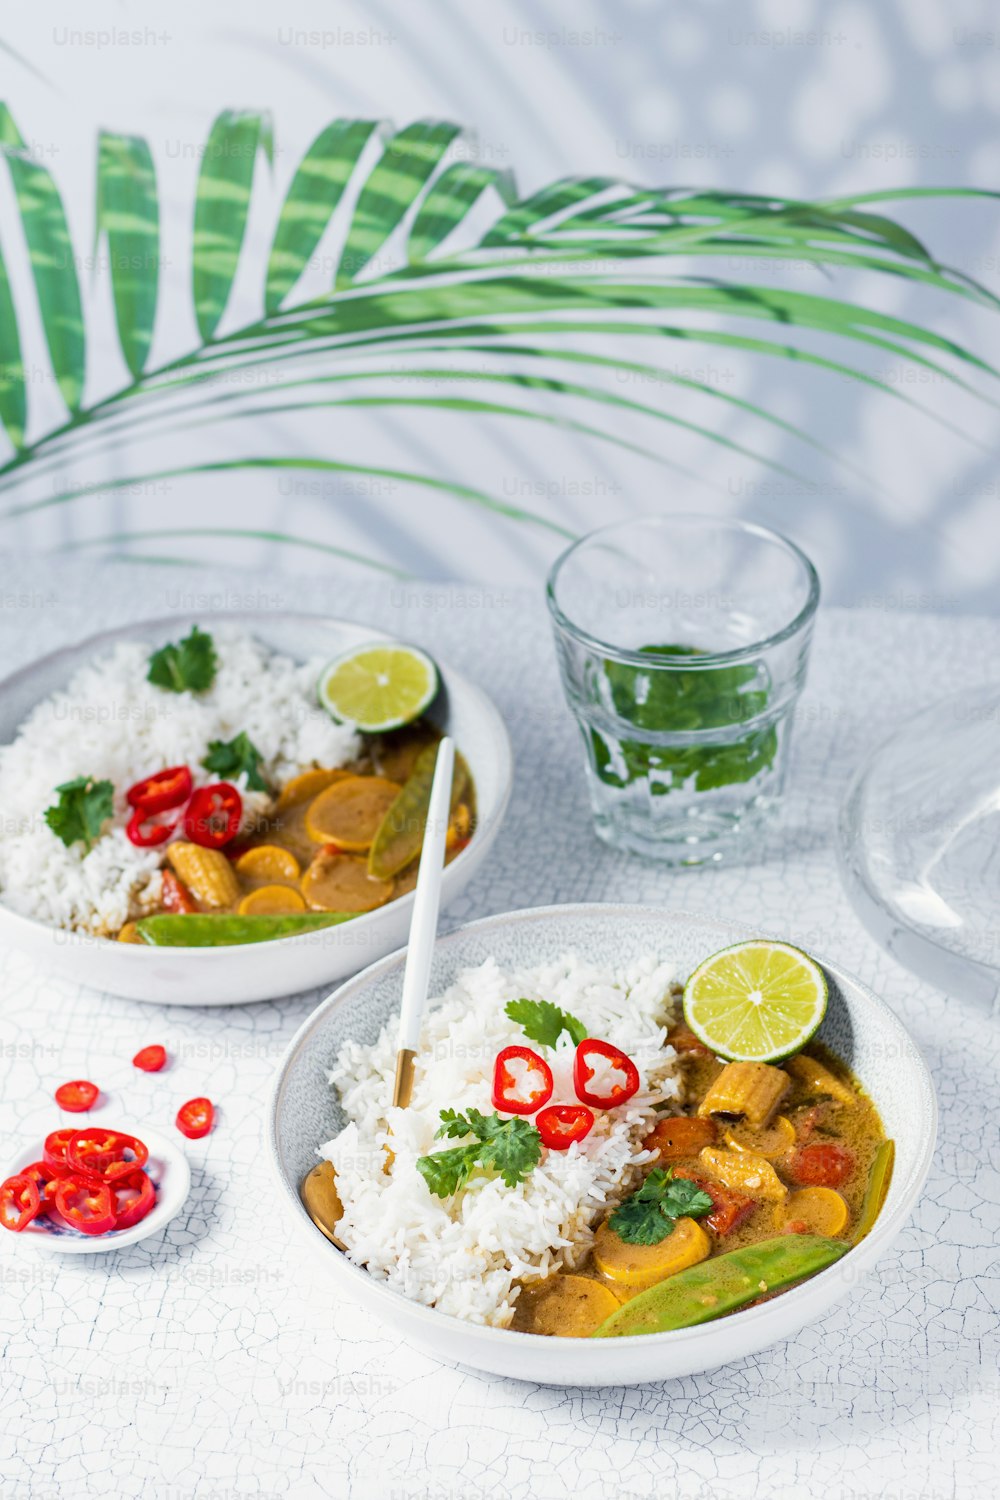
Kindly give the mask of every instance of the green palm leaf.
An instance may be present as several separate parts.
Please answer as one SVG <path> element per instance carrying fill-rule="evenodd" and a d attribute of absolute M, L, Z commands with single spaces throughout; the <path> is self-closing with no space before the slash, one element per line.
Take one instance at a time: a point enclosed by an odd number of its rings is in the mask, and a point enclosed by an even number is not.
<path fill-rule="evenodd" d="M 960 296 L 995 312 L 998 298 L 960 272 L 939 263 L 917 237 L 880 210 L 889 193 L 817 202 L 702 190 L 633 188 L 607 177 L 564 178 L 518 200 L 510 174 L 452 156 L 461 131 L 449 122 L 422 121 L 390 135 L 370 120 L 337 120 L 320 132 L 305 154 L 279 209 L 262 283 L 263 317 L 218 337 L 244 247 L 257 154 L 271 152 L 269 123 L 263 114 L 226 111 L 213 124 L 195 190 L 193 302 L 201 343 L 158 369 L 147 370 L 157 299 L 158 209 L 153 161 L 143 141 L 105 134 L 99 153 L 98 230 L 107 236 L 119 337 L 133 379 L 123 388 L 82 411 L 83 329 L 77 315 L 75 351 L 52 309 L 71 305 L 47 262 L 55 245 L 73 270 L 59 196 L 47 172 L 35 177 L 6 110 L 0 128 L 21 213 L 54 367 L 76 402 L 71 419 L 25 449 L 25 395 L 15 306 L 0 262 L 0 334 L 15 356 L 0 374 L 0 415 L 17 450 L 0 471 L 9 483 L 64 466 L 94 445 L 117 457 L 139 437 L 162 438 L 236 422 L 252 433 L 254 419 L 319 409 L 452 413 L 485 421 L 547 422 L 683 470 L 670 452 L 632 439 L 614 418 L 628 416 L 666 437 L 681 431 L 800 479 L 796 471 L 710 422 L 694 421 L 672 399 L 680 391 L 715 403 L 716 409 L 781 432 L 860 475 L 854 465 L 760 404 L 620 352 L 622 342 L 651 337 L 795 363 L 922 408 L 909 394 L 865 369 L 857 356 L 902 358 L 994 407 L 993 366 L 958 341 L 907 317 L 834 295 L 833 279 L 847 269 L 894 277 L 939 296 Z M 233 454 L 231 445 L 222 457 L 122 479 L 122 483 L 258 469 L 297 469 L 385 478 L 567 534 L 558 523 L 472 487 L 420 472 L 323 455 Z M 295 301 L 296 286 L 336 223 L 333 288 L 311 301 Z M 759 282 L 753 267 L 784 261 L 807 264 L 823 279 L 812 292 Z M 108 485 L 99 481 L 11 505 L 8 517 L 77 500 Z M 599 383 L 623 372 L 655 380 L 660 400 L 640 400 Z M 377 389 L 404 368 L 413 391 Z M 425 353 L 456 357 L 447 371 L 426 364 Z M 264 366 L 269 382 L 231 378 Z M 958 426 L 934 410 L 926 414 L 964 437 Z M 781 332 L 760 338 L 746 320 Z M 467 353 L 498 364 L 472 369 Z M 323 426 L 333 445 L 345 425 Z M 581 405 L 608 421 L 583 420 Z M 542 359 L 559 373 L 536 372 Z"/>
<path fill-rule="evenodd" d="M 364 150 L 378 127 L 374 121 L 337 120 L 323 130 L 309 148 L 295 175 L 283 205 L 273 241 L 266 274 L 265 307 L 268 313 L 274 312 L 295 285 L 316 249 Z"/>
<path fill-rule="evenodd" d="M 118 334 L 125 360 L 133 376 L 138 376 L 145 367 L 151 342 L 156 312 L 159 280 L 159 214 L 155 169 L 148 145 L 141 138 L 102 133 L 99 144 L 97 232 L 106 236 Z"/>
<path fill-rule="evenodd" d="M 358 277 L 400 224 L 442 159 L 448 147 L 462 133 L 457 126 L 441 122 L 419 122 L 395 134 L 386 142 L 384 154 L 361 190 L 335 279 L 338 287 L 346 286 Z"/>
<path fill-rule="evenodd" d="M 18 325 L 5 261 L 0 251 L 0 346 L 3 350 L 3 361 L 0 365 L 0 419 L 14 447 L 19 449 L 23 443 L 26 414 L 26 391 Z"/>
<path fill-rule="evenodd" d="M 85 334 L 75 257 L 61 198 L 50 172 L 31 157 L 7 107 L 0 102 L 0 153 L 5 158 L 20 212 L 43 327 L 57 383 L 68 408 L 75 413 L 82 399 L 85 368 Z"/>
<path fill-rule="evenodd" d="M 273 152 L 269 118 L 261 113 L 226 111 L 219 115 L 212 126 L 201 167 L 196 191 L 193 242 L 193 295 L 199 335 L 206 341 L 213 336 L 227 304 L 235 274 L 246 226 L 254 171 L 259 148 L 271 160 Z"/>

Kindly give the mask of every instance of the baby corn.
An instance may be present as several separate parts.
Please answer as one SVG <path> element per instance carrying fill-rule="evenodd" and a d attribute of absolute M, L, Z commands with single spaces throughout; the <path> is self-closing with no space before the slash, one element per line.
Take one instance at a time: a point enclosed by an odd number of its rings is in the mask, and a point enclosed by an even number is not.
<path fill-rule="evenodd" d="M 790 1085 L 789 1077 L 780 1069 L 766 1064 L 751 1062 L 733 1062 L 726 1065 L 706 1094 L 698 1108 L 698 1115 L 704 1117 L 719 1114 L 745 1118 L 752 1126 L 764 1126 L 768 1124 Z"/>
<path fill-rule="evenodd" d="M 240 891 L 236 875 L 229 861 L 219 850 L 209 849 L 190 842 L 175 842 L 168 847 L 167 856 L 169 863 L 194 896 L 205 906 L 213 908 L 227 908 L 238 902 Z"/>
<path fill-rule="evenodd" d="M 854 1093 L 817 1059 L 803 1054 L 799 1054 L 789 1059 L 784 1065 L 790 1074 L 811 1091 L 828 1096 L 850 1108 L 857 1102 Z"/>
<path fill-rule="evenodd" d="M 786 1196 L 786 1189 L 771 1164 L 762 1157 L 750 1152 L 738 1153 L 706 1146 L 699 1154 L 699 1161 L 705 1169 L 725 1187 L 752 1195 L 766 1201 L 783 1202 Z"/>

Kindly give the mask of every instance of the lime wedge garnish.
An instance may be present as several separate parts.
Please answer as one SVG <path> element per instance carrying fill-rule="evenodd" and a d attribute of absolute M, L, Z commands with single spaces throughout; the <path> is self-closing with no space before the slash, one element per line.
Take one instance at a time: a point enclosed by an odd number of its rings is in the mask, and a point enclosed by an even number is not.
<path fill-rule="evenodd" d="M 438 675 L 434 663 L 421 651 L 409 645 L 373 643 L 355 648 L 328 663 L 321 674 L 318 685 L 319 700 L 336 719 L 349 723 L 366 732 L 388 731 L 412 722 L 429 706 L 438 691 Z"/>
<path fill-rule="evenodd" d="M 755 940 L 724 949 L 704 961 L 689 978 L 683 993 L 684 1020 L 697 1037 L 717 1055 L 728 1060 L 768 1062 L 781 1061 L 802 1048 L 818 1030 L 827 1006 L 827 983 L 821 968 L 801 950 L 779 942 Z"/>

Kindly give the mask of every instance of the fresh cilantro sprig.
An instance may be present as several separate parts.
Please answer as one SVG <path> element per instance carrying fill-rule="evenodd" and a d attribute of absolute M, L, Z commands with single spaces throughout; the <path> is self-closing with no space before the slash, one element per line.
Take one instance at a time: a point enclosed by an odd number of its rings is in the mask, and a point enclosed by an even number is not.
<path fill-rule="evenodd" d="M 525 1179 L 541 1158 L 541 1140 L 538 1130 L 523 1117 L 504 1119 L 496 1113 L 488 1116 L 471 1107 L 464 1116 L 451 1109 L 442 1110 L 438 1137 L 461 1139 L 471 1135 L 474 1140 L 456 1148 L 418 1158 L 416 1165 L 432 1193 L 442 1198 L 451 1196 L 463 1187 L 477 1167 L 497 1172 L 509 1188 Z"/>
<path fill-rule="evenodd" d="M 623 1201 L 610 1217 L 610 1226 L 622 1240 L 631 1244 L 650 1245 L 659 1243 L 671 1233 L 679 1217 L 700 1217 L 713 1209 L 713 1202 L 709 1195 L 687 1178 L 675 1178 L 671 1169 L 653 1168 L 637 1191 Z"/>
<path fill-rule="evenodd" d="M 190 634 L 178 643 L 168 644 L 153 653 L 149 659 L 147 680 L 164 689 L 178 693 L 185 691 L 202 692 L 212 686 L 219 663 L 212 637 L 195 625 Z"/>
<path fill-rule="evenodd" d="M 588 1029 L 575 1017 L 550 1001 L 522 998 L 509 1001 L 505 1007 L 505 1014 L 523 1029 L 529 1039 L 545 1046 L 554 1047 L 563 1031 L 568 1033 L 574 1045 L 578 1045 L 589 1036 Z"/>
<path fill-rule="evenodd" d="M 82 776 L 56 787 L 57 801 L 44 812 L 46 824 L 67 847 L 81 840 L 88 851 L 99 836 L 104 823 L 113 814 L 113 782 L 106 780 L 96 781 L 90 776 Z"/>
<path fill-rule="evenodd" d="M 259 769 L 263 757 L 250 740 L 246 732 L 242 731 L 234 738 L 228 742 L 217 740 L 209 742 L 208 753 L 201 762 L 204 768 L 217 774 L 222 780 L 234 781 L 245 772 L 247 789 L 266 792 L 271 789 Z"/>

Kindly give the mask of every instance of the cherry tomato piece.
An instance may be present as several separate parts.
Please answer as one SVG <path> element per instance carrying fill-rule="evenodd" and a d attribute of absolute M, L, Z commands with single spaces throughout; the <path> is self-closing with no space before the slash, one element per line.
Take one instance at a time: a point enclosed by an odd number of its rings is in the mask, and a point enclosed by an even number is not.
<path fill-rule="evenodd" d="M 215 1113 L 213 1104 L 206 1097 L 197 1097 L 186 1102 L 179 1109 L 175 1123 L 183 1135 L 190 1139 L 198 1139 L 207 1135 L 213 1127 Z"/>
<path fill-rule="evenodd" d="M 54 1097 L 60 1107 L 70 1112 L 86 1112 L 92 1107 L 99 1095 L 99 1087 L 87 1080 L 75 1080 L 63 1084 L 56 1089 Z"/>
<path fill-rule="evenodd" d="M 188 889 L 171 870 L 164 870 L 162 874 L 161 893 L 161 905 L 166 912 L 191 913 L 197 909 L 196 904 Z"/>
<path fill-rule="evenodd" d="M 850 1177 L 855 1167 L 855 1157 L 849 1149 L 832 1142 L 806 1145 L 796 1152 L 789 1166 L 789 1174 L 796 1182 L 810 1186 L 839 1187 Z"/>
<path fill-rule="evenodd" d="M 156 1192 L 153 1183 L 144 1171 L 138 1170 L 125 1179 L 117 1180 L 110 1185 L 115 1202 L 116 1221 L 115 1229 L 125 1229 L 141 1221 L 149 1212 L 156 1200 Z"/>
<path fill-rule="evenodd" d="M 55 1200 L 57 1210 L 72 1227 L 88 1235 L 102 1234 L 116 1226 L 115 1201 L 111 1187 L 106 1183 L 98 1183 L 71 1176 L 59 1181 L 56 1191 Z"/>
<path fill-rule="evenodd" d="M 158 1072 L 164 1067 L 167 1055 L 164 1046 L 157 1044 L 142 1047 L 135 1055 L 132 1060 L 135 1067 L 146 1072 Z"/>
<path fill-rule="evenodd" d="M 23 1173 L 9 1178 L 0 1185 L 0 1225 L 13 1232 L 21 1232 L 40 1213 L 41 1199 L 37 1183 L 29 1176 Z"/>
<path fill-rule="evenodd" d="M 71 1126 L 51 1132 L 45 1139 L 43 1150 L 43 1161 L 50 1166 L 67 1166 L 66 1159 L 66 1149 L 69 1141 L 75 1131 Z"/>
<path fill-rule="evenodd" d="M 121 1132 L 92 1127 L 74 1133 L 67 1146 L 66 1159 L 71 1173 L 85 1180 L 110 1183 L 119 1178 L 128 1177 L 135 1169 L 143 1167 L 148 1159 L 148 1149 L 142 1141 L 135 1137 Z"/>

